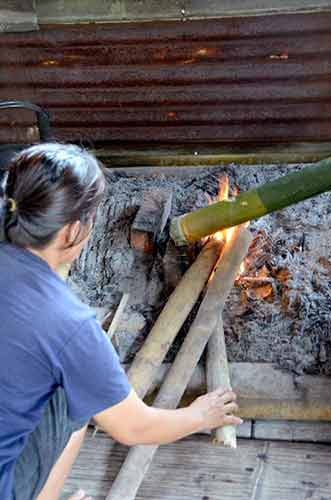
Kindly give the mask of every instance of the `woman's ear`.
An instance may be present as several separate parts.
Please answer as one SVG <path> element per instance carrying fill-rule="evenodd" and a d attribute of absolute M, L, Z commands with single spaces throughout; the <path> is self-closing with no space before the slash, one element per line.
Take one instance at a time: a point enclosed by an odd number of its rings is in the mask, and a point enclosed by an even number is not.
<path fill-rule="evenodd" d="M 76 221 L 73 223 L 67 224 L 62 228 L 58 234 L 57 239 L 57 245 L 58 249 L 62 252 L 66 259 L 72 260 L 76 258 L 87 241 L 91 233 L 92 225 L 87 226 L 83 225 L 80 221 Z"/>
<path fill-rule="evenodd" d="M 76 222 L 69 224 L 68 223 L 65 227 L 65 243 L 66 247 L 76 246 L 75 245 L 78 241 L 78 237 L 81 231 L 81 223 L 80 221 L 76 221 Z"/>

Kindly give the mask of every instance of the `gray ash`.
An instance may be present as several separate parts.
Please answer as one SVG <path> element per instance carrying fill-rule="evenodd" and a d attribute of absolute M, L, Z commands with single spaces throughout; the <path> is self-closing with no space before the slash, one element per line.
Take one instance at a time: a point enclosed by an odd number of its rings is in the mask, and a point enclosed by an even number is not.
<path fill-rule="evenodd" d="M 229 297 L 224 314 L 224 324 L 230 361 L 271 362 L 296 373 L 302 372 L 331 374 L 331 250 L 330 246 L 331 226 L 331 209 L 330 196 L 328 193 L 252 222 L 250 228 L 255 238 L 246 261 L 245 271 L 239 278 Z M 130 291 L 130 300 L 126 315 L 119 326 L 118 338 L 125 336 L 128 340 L 129 349 L 125 349 L 122 358 L 130 359 L 145 337 L 171 292 L 199 250 L 197 245 L 187 251 L 175 248 L 166 236 L 151 254 L 136 252 L 130 245 L 130 229 L 146 190 L 160 189 L 171 190 L 173 195 L 171 217 L 202 207 L 217 196 L 219 178 L 224 172 L 229 176 L 231 188 L 237 186 L 243 191 L 278 177 L 303 166 L 258 166 L 250 167 L 233 165 L 227 168 L 208 169 L 184 176 L 161 175 L 130 177 L 110 171 L 108 177 L 107 196 L 101 208 L 91 240 L 72 270 L 69 282 L 85 301 L 95 307 L 115 308 L 123 292 Z M 190 324 L 188 320 L 168 359 L 173 358 Z"/>

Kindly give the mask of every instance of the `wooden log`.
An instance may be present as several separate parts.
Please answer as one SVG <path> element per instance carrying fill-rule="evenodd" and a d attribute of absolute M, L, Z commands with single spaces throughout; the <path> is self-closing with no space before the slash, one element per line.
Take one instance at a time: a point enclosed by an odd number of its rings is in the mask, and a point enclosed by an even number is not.
<path fill-rule="evenodd" d="M 209 287 L 201 304 L 198 313 L 168 374 L 154 403 L 155 408 L 176 408 L 180 401 L 208 341 L 217 324 L 223 309 L 224 305 L 238 272 L 240 264 L 244 257 L 251 241 L 251 236 L 247 229 L 241 227 L 236 231 L 237 233 L 225 246 L 219 265 L 213 278 L 209 283 Z M 158 448 L 157 445 L 139 445 L 131 449 L 108 495 L 106 500 L 133 500 Z"/>
<path fill-rule="evenodd" d="M 126 306 L 128 302 L 129 298 L 130 295 L 128 293 L 124 293 L 122 296 L 121 300 L 115 314 L 109 327 L 107 332 L 110 339 L 113 337 L 116 331 L 118 325 L 123 313 Z"/>
<path fill-rule="evenodd" d="M 164 358 L 183 324 L 199 297 L 219 257 L 221 249 L 220 243 L 212 240 L 205 245 L 205 246 L 196 260 L 185 274 L 172 294 L 149 334 L 144 344 L 136 356 L 128 372 L 128 377 L 131 384 L 141 398 L 144 398 L 155 377 Z"/>
<path fill-rule="evenodd" d="M 331 157 L 308 167 L 281 177 L 271 182 L 266 183 L 256 188 L 241 194 L 234 198 L 218 202 L 206 207 L 173 219 L 171 225 L 171 235 L 176 244 L 180 245 L 195 241 L 221 230 L 255 219 L 322 193 L 331 189 Z"/>
<path fill-rule="evenodd" d="M 224 333 L 223 321 L 220 317 L 218 323 L 208 343 L 207 350 L 207 384 L 208 392 L 211 392 L 221 387 L 226 390 L 231 389 L 231 385 Z M 236 430 L 235 426 L 228 425 L 217 429 L 212 432 L 213 441 L 215 444 L 224 443 L 224 446 L 232 448 L 236 448 Z"/>
<path fill-rule="evenodd" d="M 162 233 L 165 227 L 171 211 L 172 203 L 172 191 L 164 189 L 156 189 L 144 191 L 142 203 L 136 215 L 131 228 L 130 240 L 131 246 L 133 249 L 147 253 L 152 253 L 157 239 Z"/>

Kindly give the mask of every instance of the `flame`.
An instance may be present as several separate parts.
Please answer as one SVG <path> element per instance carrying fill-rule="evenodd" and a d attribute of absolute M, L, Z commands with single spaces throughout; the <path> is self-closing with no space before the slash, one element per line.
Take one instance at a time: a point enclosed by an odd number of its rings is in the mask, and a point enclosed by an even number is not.
<path fill-rule="evenodd" d="M 230 228 L 226 230 L 225 231 L 225 238 L 226 242 L 232 241 L 231 240 L 233 236 L 235 231 L 235 227 L 231 227 L 233 228 Z"/>
<path fill-rule="evenodd" d="M 228 176 L 222 176 L 219 180 L 219 187 L 218 200 L 221 201 L 222 201 L 228 198 L 229 196 L 229 180 Z"/>
<path fill-rule="evenodd" d="M 217 196 L 218 201 L 222 201 L 228 199 L 229 195 L 229 179 L 227 175 L 220 177 L 219 182 L 219 187 L 218 198 Z M 213 238 L 219 241 L 224 241 L 222 242 L 227 243 L 233 238 L 235 231 L 235 227 L 233 227 L 214 233 Z M 245 265 L 244 260 L 241 264 L 240 269 L 239 276 L 245 272 Z M 239 190 L 237 186 L 235 186 L 233 191 L 235 196 L 239 195 Z M 246 228 L 249 224 L 249 222 L 245 224 Z"/>
<path fill-rule="evenodd" d="M 224 236 L 222 231 L 217 231 L 219 232 L 214 233 L 213 238 L 218 241 L 222 241 L 224 240 Z"/>
<path fill-rule="evenodd" d="M 219 202 L 228 199 L 229 195 L 229 180 L 228 176 L 222 176 L 219 180 L 219 190 L 217 198 Z M 213 236 L 215 240 L 227 242 L 231 240 L 232 236 L 233 236 L 234 228 L 230 228 L 225 230 L 216 232 Z"/>

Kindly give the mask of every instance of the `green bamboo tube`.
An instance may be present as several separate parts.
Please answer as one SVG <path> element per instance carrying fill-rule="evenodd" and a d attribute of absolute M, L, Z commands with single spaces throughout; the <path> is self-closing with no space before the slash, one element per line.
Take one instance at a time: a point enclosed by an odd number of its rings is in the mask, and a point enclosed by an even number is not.
<path fill-rule="evenodd" d="M 331 157 L 301 170 L 281 177 L 273 181 L 241 194 L 234 198 L 215 203 L 209 206 L 181 216 L 174 219 L 171 224 L 171 235 L 176 244 L 180 245 L 195 241 L 221 230 L 238 225 L 299 202 L 327 191 L 331 190 Z"/>

